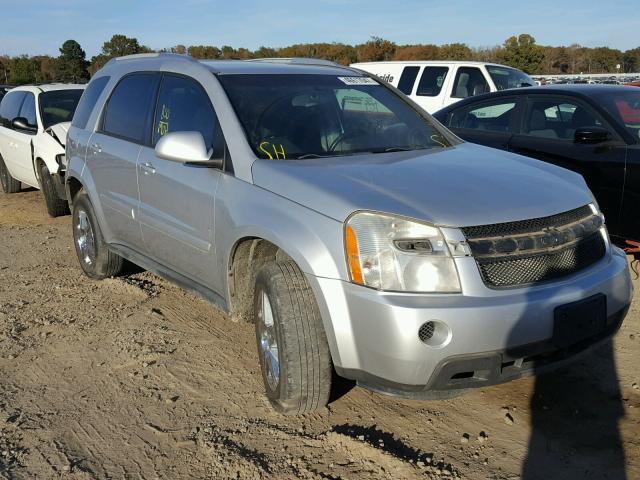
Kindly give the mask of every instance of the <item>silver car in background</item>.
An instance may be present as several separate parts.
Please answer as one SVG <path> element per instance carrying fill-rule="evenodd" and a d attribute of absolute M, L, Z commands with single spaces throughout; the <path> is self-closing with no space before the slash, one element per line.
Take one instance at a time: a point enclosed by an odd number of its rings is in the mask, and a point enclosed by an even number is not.
<path fill-rule="evenodd" d="M 127 259 L 213 301 L 237 320 L 253 322 L 266 393 L 274 407 L 285 414 L 306 413 L 328 403 L 334 373 L 377 391 L 412 398 L 437 398 L 472 388 L 498 383 L 558 365 L 610 337 L 618 329 L 630 304 L 632 289 L 625 254 L 610 244 L 602 214 L 580 175 L 527 158 L 462 142 L 398 91 L 355 69 L 306 61 L 241 62 L 232 61 L 198 62 L 186 56 L 154 54 L 113 59 L 93 77 L 79 104 L 68 135 L 66 190 L 72 210 L 74 240 L 82 270 L 96 280 L 118 274 Z"/>

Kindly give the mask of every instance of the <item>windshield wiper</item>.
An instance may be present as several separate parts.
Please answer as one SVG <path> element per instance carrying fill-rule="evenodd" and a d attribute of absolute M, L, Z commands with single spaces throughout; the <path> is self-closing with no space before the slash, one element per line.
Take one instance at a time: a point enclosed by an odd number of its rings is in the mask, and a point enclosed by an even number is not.
<path fill-rule="evenodd" d="M 313 153 L 308 153 L 295 158 L 296 160 L 300 160 L 312 158 L 326 158 L 331 157 L 336 155 L 321 155 Z"/>

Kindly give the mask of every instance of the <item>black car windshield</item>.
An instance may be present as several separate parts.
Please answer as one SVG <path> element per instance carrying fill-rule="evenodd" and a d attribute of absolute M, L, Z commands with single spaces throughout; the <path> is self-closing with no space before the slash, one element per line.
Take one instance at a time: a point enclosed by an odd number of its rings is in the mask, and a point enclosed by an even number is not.
<path fill-rule="evenodd" d="M 364 153 L 378 153 L 446 147 L 452 143 L 428 119 L 413 108 L 398 95 L 369 77 L 308 74 L 239 74 L 218 76 L 244 129 L 249 142 L 257 156 L 264 159 L 303 159 Z"/>
<path fill-rule="evenodd" d="M 71 121 L 80 98 L 83 92 L 83 89 L 67 89 L 65 90 L 58 90 L 41 93 L 39 97 L 40 112 L 44 128 L 47 128 L 58 123 L 67 122 Z"/>
<path fill-rule="evenodd" d="M 508 89 L 532 86 L 536 85 L 534 80 L 522 71 L 512 68 L 487 65 L 487 69 L 492 79 L 496 86 L 497 90 L 504 90 Z"/>
<path fill-rule="evenodd" d="M 623 93 L 615 93 L 602 97 L 604 107 L 616 118 L 624 125 L 637 141 L 640 140 L 640 92 L 625 92 Z"/>

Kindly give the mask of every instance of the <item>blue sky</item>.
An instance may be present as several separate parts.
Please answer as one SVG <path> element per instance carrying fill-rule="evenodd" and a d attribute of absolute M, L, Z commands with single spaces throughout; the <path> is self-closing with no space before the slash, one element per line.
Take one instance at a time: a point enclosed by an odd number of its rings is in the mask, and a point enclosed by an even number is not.
<path fill-rule="evenodd" d="M 360 43 L 375 35 L 401 43 L 445 43 L 462 42 L 472 46 L 492 46 L 502 43 L 510 34 L 531 33 L 540 44 L 557 45 L 576 43 L 591 47 L 607 46 L 624 50 L 640 46 L 640 5 L 639 0 L 610 2 L 589 0 L 534 0 L 530 1 L 428 0 L 320 0 L 310 1 L 276 0 L 269 2 L 250 0 L 223 1 L 205 0 L 105 0 L 98 2 L 83 0 L 18 0 L 4 1 L 0 7 L 0 54 L 56 54 L 63 41 L 72 38 L 80 42 L 89 57 L 99 52 L 102 43 L 116 33 L 134 36 L 142 43 L 156 49 L 181 44 L 231 45 L 235 47 L 283 46 L 291 44 L 322 41 Z"/>

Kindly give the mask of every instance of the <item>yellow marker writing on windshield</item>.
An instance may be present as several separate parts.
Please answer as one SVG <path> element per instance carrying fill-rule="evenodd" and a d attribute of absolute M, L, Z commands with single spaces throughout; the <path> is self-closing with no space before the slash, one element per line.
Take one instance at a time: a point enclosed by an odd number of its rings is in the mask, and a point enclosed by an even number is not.
<path fill-rule="evenodd" d="M 286 156 L 284 146 L 281 144 L 279 145 L 280 149 L 279 151 L 274 143 L 273 148 L 273 149 L 277 159 L 280 159 L 280 154 L 282 157 L 282 159 L 286 159 Z"/>
<path fill-rule="evenodd" d="M 270 142 L 266 141 L 259 143 L 259 149 L 265 154 L 266 154 L 269 159 L 273 159 L 273 157 L 269 151 L 265 149 L 264 145 L 270 145 Z"/>

